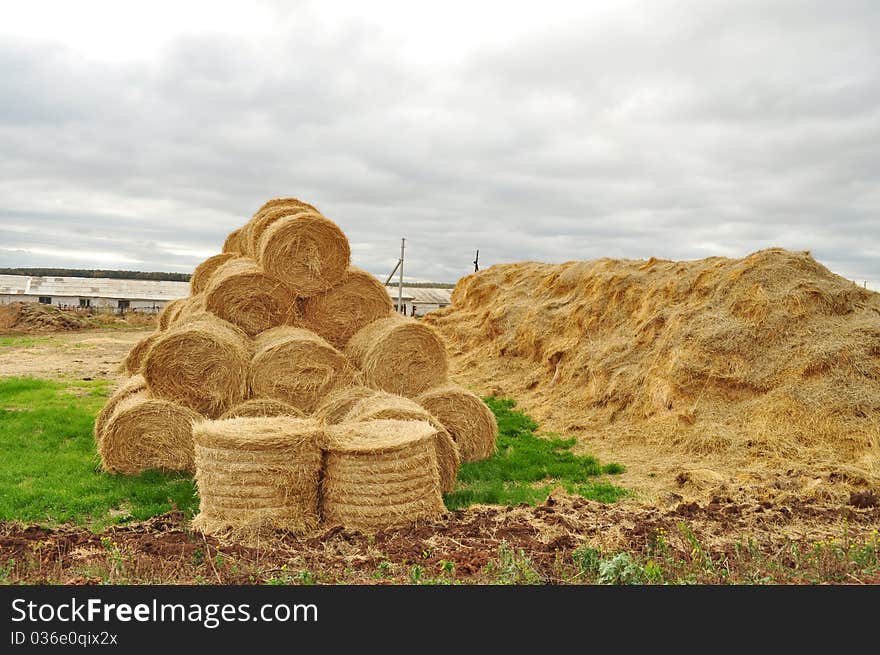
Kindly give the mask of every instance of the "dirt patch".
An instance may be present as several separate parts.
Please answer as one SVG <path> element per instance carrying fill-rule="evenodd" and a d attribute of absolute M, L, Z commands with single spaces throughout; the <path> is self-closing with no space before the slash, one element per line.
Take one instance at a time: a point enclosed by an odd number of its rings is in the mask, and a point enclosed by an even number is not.
<path fill-rule="evenodd" d="M 253 548 L 225 543 L 191 532 L 188 521 L 177 511 L 138 524 L 109 529 L 100 534 L 73 528 L 51 529 L 0 523 L 0 562 L 14 561 L 6 573 L 9 581 L 37 583 L 53 581 L 72 583 L 122 582 L 163 582 L 240 584 L 305 581 L 355 583 L 412 582 L 414 577 L 443 582 L 488 582 L 526 571 L 532 582 L 559 583 L 578 582 L 583 573 L 575 564 L 575 550 L 588 546 L 608 555 L 626 551 L 636 559 L 652 555 L 690 566 L 707 581 L 745 581 L 758 569 L 771 574 L 773 581 L 810 582 L 809 573 L 822 575 L 818 561 L 809 572 L 791 553 L 808 553 L 819 544 L 840 543 L 842 550 L 876 538 L 880 508 L 836 507 L 803 501 L 780 507 L 769 503 L 737 503 L 721 497 L 704 504 L 685 502 L 664 510 L 634 502 L 606 505 L 558 494 L 539 507 L 481 507 L 450 513 L 438 520 L 372 535 L 336 528 L 306 539 L 278 533 Z M 698 552 L 709 562 L 726 562 L 726 571 L 694 562 Z M 846 569 L 824 572 L 847 582 Z"/>
<path fill-rule="evenodd" d="M 96 379 L 116 379 L 119 375 L 118 371 L 122 361 L 135 343 L 145 335 L 144 330 L 124 329 L 77 332 L 44 333 L 38 337 L 22 339 L 23 345 L 0 346 L 0 377 L 27 376 L 55 379 L 85 378 Z M 14 338 L 22 336 L 13 333 Z"/>

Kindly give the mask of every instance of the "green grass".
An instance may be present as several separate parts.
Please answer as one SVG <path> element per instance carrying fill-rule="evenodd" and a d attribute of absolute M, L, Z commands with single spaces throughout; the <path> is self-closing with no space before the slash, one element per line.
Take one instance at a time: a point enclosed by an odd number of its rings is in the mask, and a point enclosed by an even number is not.
<path fill-rule="evenodd" d="M 602 465 L 595 457 L 571 453 L 577 440 L 554 435 L 540 436 L 536 432 L 538 424 L 527 415 L 514 409 L 514 400 L 491 398 L 484 399 L 498 420 L 499 433 L 497 453 L 487 460 L 463 464 L 460 468 L 456 488 L 444 497 L 448 509 L 460 509 L 476 503 L 514 505 L 522 503 L 537 504 L 544 501 L 553 488 L 561 486 L 571 493 L 602 502 L 613 502 L 629 494 L 626 490 L 596 478 L 622 473 L 624 469 L 620 464 L 613 463 Z"/>
<path fill-rule="evenodd" d="M 7 378 L 0 381 L 0 519 L 53 524 L 69 522 L 96 528 L 131 519 L 139 520 L 169 511 L 173 506 L 191 512 L 197 505 L 194 483 L 188 476 L 150 472 L 131 477 L 110 475 L 100 471 L 92 434 L 94 417 L 107 398 L 108 385 L 107 381 L 88 381 L 56 382 L 26 378 Z"/>
<path fill-rule="evenodd" d="M 15 335 L 9 335 L 5 336 L 0 336 L 0 347 L 21 348 L 30 348 L 35 346 L 48 344 L 53 342 L 53 337 L 47 337 L 21 336 Z"/>
<path fill-rule="evenodd" d="M 111 523 L 145 519 L 168 511 L 174 507 L 193 514 L 198 503 L 194 481 L 187 475 L 149 472 L 136 476 L 117 476 L 101 472 L 92 434 L 95 416 L 108 397 L 107 381 L 80 381 L 62 382 L 23 378 L 7 378 L 0 382 L 0 519 L 47 524 L 73 523 L 99 529 Z M 619 464 L 601 464 L 593 457 L 571 453 L 576 440 L 536 434 L 537 424 L 526 415 L 515 410 L 512 400 L 488 398 L 487 402 L 497 417 L 499 426 L 498 452 L 486 461 L 462 464 L 456 489 L 444 498 L 449 509 L 460 509 L 476 503 L 510 505 L 525 503 L 534 505 L 544 501 L 552 489 L 560 486 L 573 493 L 604 502 L 614 502 L 629 492 L 603 479 L 624 470 Z"/>

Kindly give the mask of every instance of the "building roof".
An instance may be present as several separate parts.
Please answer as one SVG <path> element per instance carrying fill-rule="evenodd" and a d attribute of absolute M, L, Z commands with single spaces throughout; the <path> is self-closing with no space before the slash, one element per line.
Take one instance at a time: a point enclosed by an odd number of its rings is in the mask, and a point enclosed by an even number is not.
<path fill-rule="evenodd" d="M 72 297 L 167 301 L 188 296 L 190 291 L 189 283 L 185 282 L 99 278 L 0 275 L 0 295 L 14 295 Z M 451 289 L 443 288 L 424 288 L 403 286 L 403 300 L 416 304 L 430 304 L 447 305 L 451 303 Z M 385 286 L 386 290 L 393 301 L 397 300 L 398 290 L 397 286 Z"/>
<path fill-rule="evenodd" d="M 0 275 L 0 295 L 15 295 L 100 298 L 166 301 L 189 296 L 189 282 L 142 280 L 132 280 L 101 278 L 57 277 Z"/>

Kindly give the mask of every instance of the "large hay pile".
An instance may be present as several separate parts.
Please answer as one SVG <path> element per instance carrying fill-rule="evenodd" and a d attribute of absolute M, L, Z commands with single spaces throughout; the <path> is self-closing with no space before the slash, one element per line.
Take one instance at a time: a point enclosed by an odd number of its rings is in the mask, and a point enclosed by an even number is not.
<path fill-rule="evenodd" d="M 425 318 L 442 334 L 450 348 L 455 377 L 485 391 L 514 397 L 547 428 L 584 434 L 594 452 L 615 453 L 616 459 L 649 460 L 662 472 L 696 460 L 723 472 L 728 486 L 785 474 L 797 483 L 844 478 L 854 484 L 876 484 L 880 478 L 880 296 L 830 272 L 807 253 L 768 248 L 741 259 L 712 258 L 691 262 L 598 260 L 557 265 L 523 263 L 495 266 L 462 279 L 454 290 L 452 305 Z"/>
<path fill-rule="evenodd" d="M 444 418 L 429 411 L 414 398 L 448 384 L 446 349 L 437 332 L 420 321 L 395 314 L 386 289 L 371 275 L 351 266 L 349 244 L 341 229 L 308 204 L 290 197 L 267 201 L 247 224 L 227 237 L 222 252 L 201 263 L 192 277 L 190 297 L 169 304 L 159 317 L 159 329 L 134 347 L 125 362 L 132 377 L 111 399 L 96 424 L 96 437 L 105 470 L 126 473 L 152 468 L 171 468 L 171 455 L 179 468 L 195 468 L 202 504 L 196 528 L 216 535 L 240 535 L 261 525 L 303 532 L 328 522 L 369 530 L 418 520 L 444 511 L 440 493 L 454 487 L 460 461 L 458 439 L 473 459 L 473 442 L 485 443 L 486 435 L 469 432 L 489 410 L 477 399 Z M 318 505 L 318 478 L 323 475 L 326 498 Z M 487 456 L 494 450 L 494 418 L 490 442 L 480 452 Z M 168 432 L 161 436 L 162 420 L 168 420 Z M 460 413 L 476 413 L 462 421 Z"/>

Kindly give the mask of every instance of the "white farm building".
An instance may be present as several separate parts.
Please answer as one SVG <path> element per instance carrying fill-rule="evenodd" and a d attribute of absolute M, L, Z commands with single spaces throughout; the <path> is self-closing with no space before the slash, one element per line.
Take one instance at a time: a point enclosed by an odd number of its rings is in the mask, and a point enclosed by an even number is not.
<path fill-rule="evenodd" d="M 189 296 L 189 283 L 185 282 L 98 278 L 6 275 L 0 275 L 0 305 L 15 302 L 36 302 L 68 309 L 94 309 L 100 311 L 154 313 L 160 311 L 168 301 Z M 441 288 L 421 288 L 404 286 L 402 301 L 404 313 L 418 316 L 450 304 L 451 289 Z M 396 309 L 399 288 L 388 286 L 387 290 Z"/>

